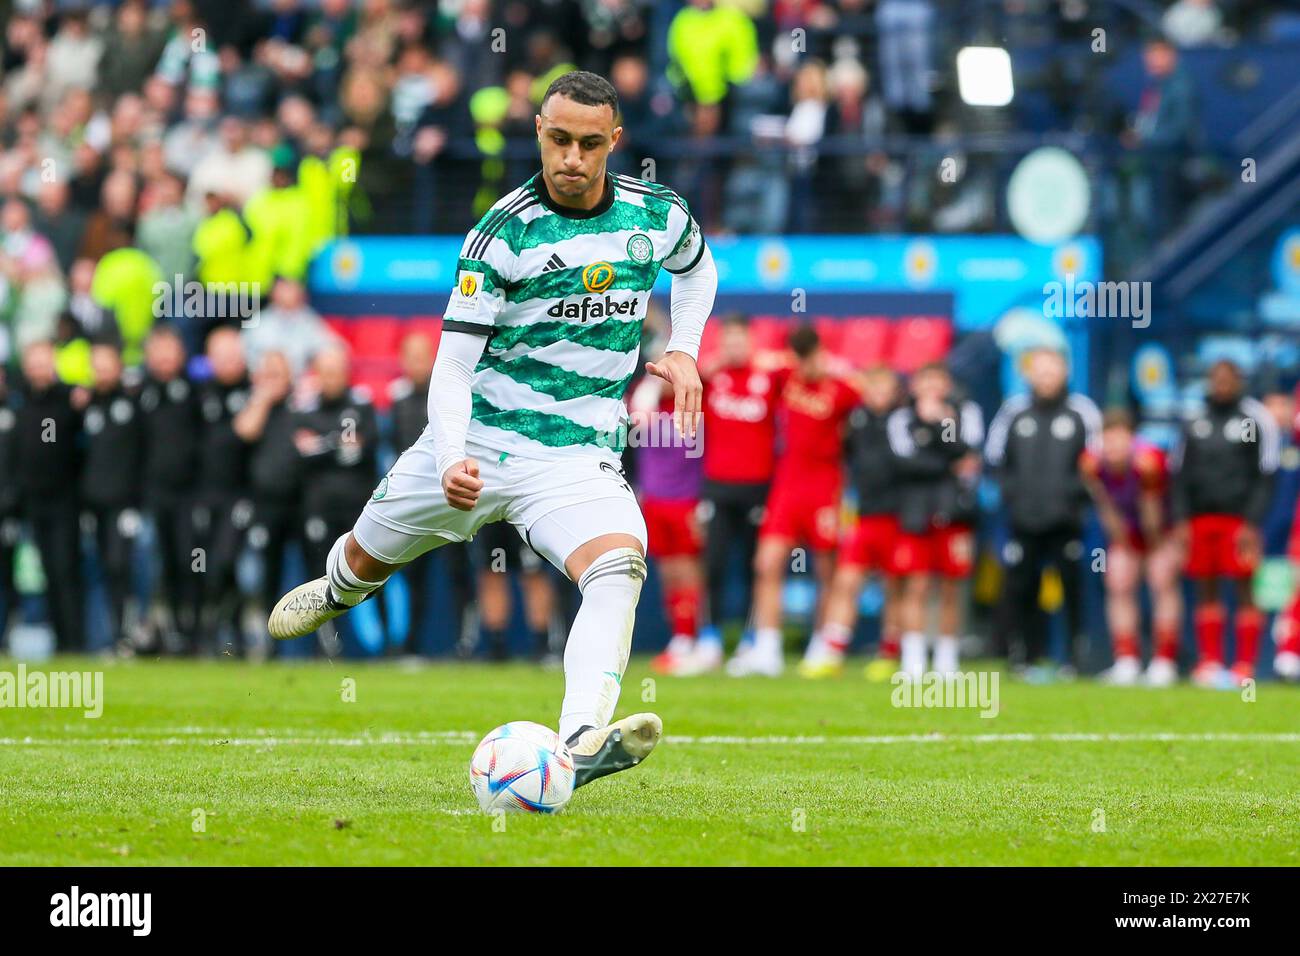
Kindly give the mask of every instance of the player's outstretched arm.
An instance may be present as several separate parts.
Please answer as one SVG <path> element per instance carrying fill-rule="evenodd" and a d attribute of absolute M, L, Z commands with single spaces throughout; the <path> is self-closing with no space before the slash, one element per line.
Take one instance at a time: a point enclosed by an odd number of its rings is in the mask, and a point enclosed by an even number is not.
<path fill-rule="evenodd" d="M 487 338 L 481 334 L 443 329 L 430 385 L 428 410 L 439 475 L 449 504 L 461 510 L 472 510 L 484 485 L 478 475 L 478 463 L 466 455 L 465 444 L 472 404 L 471 385 L 473 372 L 485 349 Z"/>

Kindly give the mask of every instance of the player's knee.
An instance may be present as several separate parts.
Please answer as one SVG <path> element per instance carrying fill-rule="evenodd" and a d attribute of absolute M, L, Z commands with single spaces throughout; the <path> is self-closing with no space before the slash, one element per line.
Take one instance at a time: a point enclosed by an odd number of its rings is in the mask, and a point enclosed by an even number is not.
<path fill-rule="evenodd" d="M 1131 569 L 1126 566 L 1112 566 L 1103 577 L 1105 592 L 1111 596 L 1118 596 L 1127 595 L 1135 589 L 1136 581 Z"/>
<path fill-rule="evenodd" d="M 631 547 L 618 547 L 605 552 L 596 557 L 577 580 L 578 589 L 586 596 L 593 588 L 615 588 L 627 592 L 634 600 L 639 597 L 640 591 L 647 574 L 647 565 L 639 549 Z"/>
<path fill-rule="evenodd" d="M 754 571 L 761 578 L 781 577 L 784 573 L 786 560 L 788 555 L 787 549 L 770 546 L 761 546 L 754 560 Z"/>
<path fill-rule="evenodd" d="M 349 533 L 344 541 L 344 557 L 348 566 L 357 577 L 365 581 L 383 581 L 393 574 L 399 566 L 379 561 L 362 548 L 353 534 Z"/>
<path fill-rule="evenodd" d="M 834 595 L 852 600 L 859 594 L 865 582 L 865 575 L 856 567 L 842 565 L 835 570 L 831 582 L 831 590 Z"/>
<path fill-rule="evenodd" d="M 644 545 L 637 536 L 624 533 L 613 533 L 599 536 L 588 541 L 574 549 L 563 561 L 564 569 L 572 581 L 578 582 L 599 560 L 616 551 L 627 551 L 639 557 L 644 565 Z M 544 530 L 540 536 L 535 525 L 532 541 L 534 547 L 539 549 L 543 554 L 548 553 L 545 546 L 539 539 L 545 535 Z"/>

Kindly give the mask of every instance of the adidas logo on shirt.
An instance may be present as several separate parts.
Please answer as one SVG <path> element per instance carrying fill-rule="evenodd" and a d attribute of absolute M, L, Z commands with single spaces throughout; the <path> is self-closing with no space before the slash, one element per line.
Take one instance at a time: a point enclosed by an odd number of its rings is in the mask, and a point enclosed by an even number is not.
<path fill-rule="evenodd" d="M 542 273 L 563 269 L 568 267 L 557 254 L 553 254 L 542 269 Z"/>

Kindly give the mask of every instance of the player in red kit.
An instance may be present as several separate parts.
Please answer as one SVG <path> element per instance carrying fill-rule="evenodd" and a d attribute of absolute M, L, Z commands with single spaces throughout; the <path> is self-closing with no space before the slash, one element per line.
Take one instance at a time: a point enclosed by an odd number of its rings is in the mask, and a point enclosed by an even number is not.
<path fill-rule="evenodd" d="M 702 437 L 703 478 L 699 519 L 705 542 L 706 607 L 702 610 L 699 636 L 692 649 L 680 644 L 672 659 L 659 661 L 664 669 L 683 677 L 721 668 L 723 652 L 720 628 L 726 617 L 724 597 L 731 570 L 739 569 L 743 594 L 741 615 L 748 613 L 753 593 L 753 568 L 758 536 L 773 470 L 775 434 L 774 417 L 778 383 L 771 356 L 755 356 L 746 316 L 734 312 L 721 320 L 719 356 L 700 371 L 704 382 Z"/>
<path fill-rule="evenodd" d="M 755 561 L 754 617 L 755 631 L 752 644 L 742 646 L 726 667 L 731 676 L 779 675 L 783 668 L 780 627 L 782 587 L 795 545 L 810 547 L 819 584 L 818 626 L 821 622 L 820 607 L 828 591 L 838 537 L 842 474 L 842 433 L 845 420 L 861 399 L 858 390 L 845 379 L 830 373 L 827 356 L 813 327 L 805 325 L 792 332 L 789 343 L 795 357 L 794 366 L 777 372 L 780 447 Z"/>
<path fill-rule="evenodd" d="M 801 675 L 812 679 L 840 675 L 851 642 L 863 588 L 870 573 L 880 575 L 884 599 L 881 615 L 881 638 L 878 656 L 867 665 L 866 674 L 871 681 L 888 681 L 897 669 L 900 638 L 898 588 L 895 559 L 898 534 L 897 497 L 898 476 L 887 432 L 887 421 L 899 402 L 899 377 L 889 366 L 877 365 L 864 373 L 864 402 L 849 415 L 845 438 L 845 452 L 850 479 L 856 494 L 856 513 L 852 525 L 844 529 L 836 557 L 836 567 L 826 602 L 822 627 L 813 637 L 798 668 Z"/>
<path fill-rule="evenodd" d="M 1080 461 L 1081 477 L 1096 506 L 1106 537 L 1106 614 L 1114 650 L 1114 663 L 1103 679 L 1118 685 L 1134 685 L 1141 674 L 1138 592 L 1144 573 L 1151 598 L 1154 637 L 1153 655 L 1145 679 L 1152 686 L 1169 686 L 1177 680 L 1176 660 L 1182 623 L 1182 602 L 1179 575 L 1183 556 L 1170 530 L 1168 465 L 1164 453 L 1135 437 L 1132 417 L 1120 408 L 1104 415 L 1100 452 L 1085 450 Z"/>

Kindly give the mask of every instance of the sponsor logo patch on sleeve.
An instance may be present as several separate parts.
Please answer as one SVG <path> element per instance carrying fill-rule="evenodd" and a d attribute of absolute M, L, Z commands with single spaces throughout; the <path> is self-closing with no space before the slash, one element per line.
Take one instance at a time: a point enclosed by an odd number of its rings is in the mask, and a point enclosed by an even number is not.
<path fill-rule="evenodd" d="M 464 320 L 472 320 L 477 316 L 485 275 L 481 272 L 462 270 L 458 274 L 457 285 L 450 298 L 445 317 Z"/>

